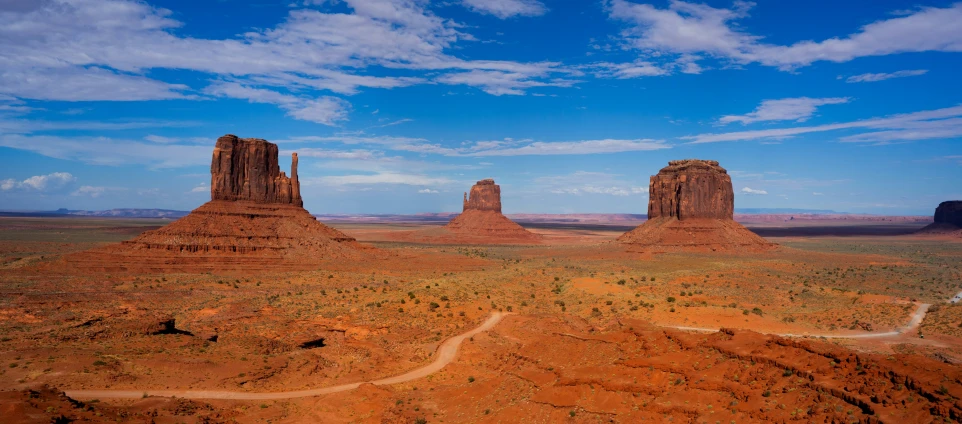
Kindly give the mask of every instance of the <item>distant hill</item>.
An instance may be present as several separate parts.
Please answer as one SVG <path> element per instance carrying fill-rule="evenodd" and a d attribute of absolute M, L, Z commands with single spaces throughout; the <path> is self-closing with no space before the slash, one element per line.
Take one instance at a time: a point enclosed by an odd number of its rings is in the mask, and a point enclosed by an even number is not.
<path fill-rule="evenodd" d="M 98 211 L 76 210 L 70 210 L 62 208 L 54 211 L 0 211 L 0 216 L 15 217 L 71 217 L 69 216 L 134 218 L 164 218 L 175 219 L 185 216 L 190 212 L 186 211 L 159 209 L 140 209 L 130 208 L 103 210 Z"/>
<path fill-rule="evenodd" d="M 786 214 L 820 214 L 845 215 L 849 213 L 843 212 L 838 212 L 831 210 L 805 209 L 786 208 L 737 208 L 734 210 L 735 214 L 758 215 L 777 214 L 781 215 Z"/>

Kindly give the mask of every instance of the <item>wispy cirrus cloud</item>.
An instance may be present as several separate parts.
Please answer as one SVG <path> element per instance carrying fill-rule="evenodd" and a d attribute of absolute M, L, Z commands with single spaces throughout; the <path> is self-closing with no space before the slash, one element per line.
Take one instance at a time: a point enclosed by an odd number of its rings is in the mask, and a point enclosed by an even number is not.
<path fill-rule="evenodd" d="M 957 23 L 962 20 L 962 2 L 945 7 L 923 7 L 908 11 L 902 15 L 873 22 L 846 36 L 838 36 L 819 41 L 801 41 L 786 45 L 765 42 L 764 37 L 742 30 L 738 21 L 747 17 L 754 3 L 741 0 L 735 0 L 730 8 L 718 8 L 699 3 L 671 0 L 666 8 L 625 0 L 609 0 L 604 3 L 610 18 L 629 24 L 620 35 L 626 45 L 647 55 L 699 55 L 739 64 L 757 63 L 789 71 L 819 61 L 846 62 L 861 57 L 931 51 L 954 52 L 962 51 L 962 30 Z"/>
<path fill-rule="evenodd" d="M 649 191 L 648 187 L 640 183 L 626 180 L 623 175 L 602 172 L 578 171 L 571 174 L 539 177 L 534 180 L 533 185 L 535 191 L 547 192 L 553 194 L 578 195 L 606 195 L 623 197 L 636 195 L 645 197 Z"/>
<path fill-rule="evenodd" d="M 481 13 L 495 16 L 501 19 L 505 19 L 517 16 L 539 16 L 545 14 L 548 10 L 544 4 L 537 0 L 461 0 L 461 3 L 471 10 Z"/>
<path fill-rule="evenodd" d="M 691 144 L 787 138 L 805 134 L 846 130 L 862 130 L 862 133 L 841 137 L 838 141 L 883 144 L 891 142 L 957 137 L 962 136 L 962 105 L 939 109 L 907 113 L 840 123 L 811 126 L 790 127 L 722 133 L 710 133 L 680 137 Z"/>
<path fill-rule="evenodd" d="M 849 102 L 850 98 L 815 98 L 801 97 L 772 100 L 764 100 L 753 112 L 743 115 L 727 115 L 719 119 L 720 124 L 726 124 L 737 122 L 744 124 L 749 124 L 757 122 L 792 120 L 803 122 L 813 116 L 817 108 L 824 105 L 840 104 Z"/>
<path fill-rule="evenodd" d="M 349 145 L 369 145 L 388 150 L 457 157 L 457 156 L 478 157 L 509 156 L 556 155 L 601 154 L 670 149 L 672 145 L 665 141 L 652 139 L 608 139 L 544 142 L 527 139 L 519 140 L 508 138 L 501 140 L 488 140 L 468 142 L 453 146 L 443 145 L 424 138 L 383 136 L 344 135 L 342 136 L 315 136 L 295 137 L 280 141 L 280 143 L 307 143 L 311 142 L 338 143 Z"/>
<path fill-rule="evenodd" d="M 740 191 L 740 193 L 748 195 L 766 195 L 769 193 L 765 190 L 755 189 L 753 189 L 749 187 L 743 187 Z"/>
<path fill-rule="evenodd" d="M 882 81 L 895 78 L 901 78 L 915 76 L 920 76 L 926 74 L 928 70 L 921 69 L 919 70 L 903 70 L 890 73 L 869 73 L 851 76 L 845 79 L 847 83 L 874 82 Z"/>

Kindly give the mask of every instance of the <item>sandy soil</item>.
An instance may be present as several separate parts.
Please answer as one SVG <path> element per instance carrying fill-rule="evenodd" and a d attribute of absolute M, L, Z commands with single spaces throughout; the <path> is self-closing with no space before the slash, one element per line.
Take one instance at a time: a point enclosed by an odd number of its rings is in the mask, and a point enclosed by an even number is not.
<path fill-rule="evenodd" d="M 431 227 L 390 224 L 333 224 L 377 254 L 350 259 L 311 259 L 288 269 L 264 262 L 251 269 L 240 259 L 223 268 L 158 270 L 82 269 L 62 266 L 64 255 L 134 237 L 155 222 L 0 219 L 0 414 L 12 422 L 48 422 L 59 417 L 83 421 L 170 422 L 514 422 L 633 422 L 638 421 L 735 422 L 939 422 L 961 418 L 962 307 L 946 302 L 962 290 L 962 241 L 886 235 L 822 235 L 806 230 L 767 239 L 780 247 L 769 252 L 635 253 L 612 241 L 622 233 L 614 227 L 537 226 L 545 242 L 539 245 L 463 245 L 399 242 L 395 233 Z M 182 398 L 201 392 L 257 397 L 193 400 Z M 309 397 L 277 398 L 286 392 L 299 392 Z M 703 328 L 712 332 L 682 331 L 670 327 Z M 118 390 L 128 398 L 107 399 Z M 506 316 L 492 328 L 492 317 Z"/>

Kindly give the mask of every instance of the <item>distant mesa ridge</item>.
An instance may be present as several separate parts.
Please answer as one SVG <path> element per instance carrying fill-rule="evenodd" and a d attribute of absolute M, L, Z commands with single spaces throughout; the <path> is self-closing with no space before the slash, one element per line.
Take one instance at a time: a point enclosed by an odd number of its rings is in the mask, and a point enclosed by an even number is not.
<path fill-rule="evenodd" d="M 648 221 L 619 237 L 618 241 L 637 249 L 648 251 L 700 251 L 767 250 L 776 246 L 734 221 L 734 194 L 730 177 L 717 161 L 709 160 L 686 159 L 672 161 L 657 174 L 650 178 L 648 211 Z"/>

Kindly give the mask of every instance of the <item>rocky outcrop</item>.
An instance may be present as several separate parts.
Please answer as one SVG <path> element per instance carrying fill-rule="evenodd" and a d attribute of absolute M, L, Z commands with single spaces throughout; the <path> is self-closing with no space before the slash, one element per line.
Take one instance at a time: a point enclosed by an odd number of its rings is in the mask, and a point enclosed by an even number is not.
<path fill-rule="evenodd" d="M 540 241 L 540 236 L 528 231 L 502 214 L 502 208 L 500 187 L 491 179 L 485 179 L 477 182 L 471 189 L 469 193 L 465 193 L 463 203 L 463 212 L 453 219 L 444 228 L 448 233 L 435 237 L 437 242 L 488 244 L 517 243 L 535 243 Z"/>
<path fill-rule="evenodd" d="M 958 227 L 962 227 L 962 201 L 944 201 L 936 209 L 934 216 L 934 222 L 936 223 L 949 224 Z"/>
<path fill-rule="evenodd" d="M 148 272 L 161 272 L 172 269 L 199 271 L 234 269 L 242 270 L 269 269 L 316 269 L 316 260 L 358 256 L 360 248 L 355 239 L 321 223 L 303 208 L 297 171 L 298 157 L 294 153 L 290 178 L 278 168 L 278 146 L 261 139 L 245 139 L 227 134 L 217 140 L 211 163 L 211 200 L 185 216 L 162 228 L 145 232 L 132 240 L 69 258 L 73 266 L 110 272 L 132 270 Z"/>
<path fill-rule="evenodd" d="M 297 174 L 298 159 L 296 153 L 292 157 L 291 177 L 280 171 L 278 163 L 278 146 L 263 139 L 251 138 L 240 138 L 229 134 L 218 138 L 214 149 L 211 167 L 211 200 L 235 201 L 243 200 L 261 203 L 291 204 L 297 206 L 303 206 Z"/>
<path fill-rule="evenodd" d="M 717 161 L 708 160 L 687 159 L 672 161 L 656 175 L 651 177 L 650 182 L 648 218 L 673 217 L 682 220 L 694 218 L 725 219 L 733 220 L 734 204 L 734 194 L 730 177 Z"/>
<path fill-rule="evenodd" d="M 463 203 L 463 211 L 473 210 L 502 212 L 500 186 L 495 184 L 494 179 L 485 179 L 479 181 L 471 188 L 470 193 L 465 193 Z"/>
<path fill-rule="evenodd" d="M 688 159 L 672 161 L 656 175 L 651 177 L 649 191 L 648 220 L 640 226 L 620 236 L 617 240 L 636 249 L 646 251 L 720 251 L 767 250 L 775 246 L 733 220 L 734 204 L 734 194 L 730 177 L 717 161 Z"/>

